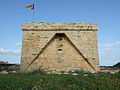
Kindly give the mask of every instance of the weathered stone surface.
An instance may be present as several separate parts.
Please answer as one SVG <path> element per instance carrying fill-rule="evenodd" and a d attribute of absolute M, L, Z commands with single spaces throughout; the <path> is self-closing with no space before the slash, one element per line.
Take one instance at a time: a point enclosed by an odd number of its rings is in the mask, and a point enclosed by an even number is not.
<path fill-rule="evenodd" d="M 72 75 L 76 75 L 75 76 L 79 74 L 77 73 L 72 73 Z"/>
<path fill-rule="evenodd" d="M 46 22 L 34 22 L 32 23 L 27 23 L 22 25 L 22 30 L 43 30 L 41 31 L 46 30 L 75 30 L 73 31 L 78 30 L 86 30 L 84 31 L 89 30 L 94 30 L 92 31 L 96 30 L 95 31 L 98 29 L 98 25 L 93 23 L 87 23 L 75 22 L 68 24 L 64 22 L 59 22 L 50 24 Z"/>
<path fill-rule="evenodd" d="M 89 75 L 87 74 L 82 75 L 86 77 Z"/>
<path fill-rule="evenodd" d="M 9 73 L 5 70 L 4 70 L 0 72 L 0 74 L 7 74 Z"/>
<path fill-rule="evenodd" d="M 85 70 L 87 71 L 92 70 L 99 70 L 98 49 L 96 32 L 98 28 L 97 24 L 91 23 L 79 23 L 75 22 L 70 24 L 62 23 L 55 23 L 51 24 L 44 22 L 36 22 L 32 23 L 27 23 L 22 25 L 23 35 L 22 48 L 21 67 L 21 71 L 24 72 L 33 70 L 41 67 L 46 70 L 58 70 L 62 71 L 71 70 Z"/>

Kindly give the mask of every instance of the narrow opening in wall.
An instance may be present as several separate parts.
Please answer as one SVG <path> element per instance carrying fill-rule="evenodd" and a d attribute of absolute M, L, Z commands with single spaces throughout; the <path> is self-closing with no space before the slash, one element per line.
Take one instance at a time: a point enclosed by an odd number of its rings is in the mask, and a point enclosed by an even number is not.
<path fill-rule="evenodd" d="M 56 33 L 57 38 L 58 37 L 62 37 L 60 38 L 64 37 L 64 33 Z"/>
<path fill-rule="evenodd" d="M 62 49 L 58 49 L 58 51 L 62 51 Z"/>
<path fill-rule="evenodd" d="M 61 48 L 63 45 L 60 45 Z"/>
<path fill-rule="evenodd" d="M 64 34 L 62 33 L 56 33 L 56 38 L 60 39 L 58 40 L 61 41 L 62 41 L 64 36 Z"/>

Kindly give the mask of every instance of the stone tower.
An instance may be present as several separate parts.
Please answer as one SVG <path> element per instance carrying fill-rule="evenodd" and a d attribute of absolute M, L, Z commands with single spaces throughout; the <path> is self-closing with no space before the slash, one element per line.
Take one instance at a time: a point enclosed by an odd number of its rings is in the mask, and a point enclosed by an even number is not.
<path fill-rule="evenodd" d="M 62 22 L 54 23 L 50 24 L 46 22 L 35 22 L 33 23 L 27 23 L 22 25 L 23 35 L 22 48 L 21 67 L 21 72 L 25 72 L 40 68 L 42 68 L 45 70 L 62 70 L 60 71 L 69 70 L 84 70 L 88 71 L 93 70 L 99 70 L 99 66 L 98 49 L 96 32 L 98 28 L 98 25 L 93 23 L 86 23 L 74 22 L 69 24 Z"/>

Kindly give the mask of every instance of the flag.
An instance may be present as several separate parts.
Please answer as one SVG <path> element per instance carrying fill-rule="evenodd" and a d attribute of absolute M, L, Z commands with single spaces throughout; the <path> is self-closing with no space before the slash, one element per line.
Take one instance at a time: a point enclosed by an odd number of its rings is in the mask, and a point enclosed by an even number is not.
<path fill-rule="evenodd" d="M 31 5 L 27 5 L 24 7 L 34 9 L 34 4 L 29 4 Z"/>

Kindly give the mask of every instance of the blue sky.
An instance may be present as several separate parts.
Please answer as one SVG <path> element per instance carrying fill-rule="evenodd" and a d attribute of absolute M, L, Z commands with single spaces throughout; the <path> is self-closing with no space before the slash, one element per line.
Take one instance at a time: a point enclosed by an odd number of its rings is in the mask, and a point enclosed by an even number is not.
<path fill-rule="evenodd" d="M 100 65 L 113 65 L 120 61 L 120 0 L 34 0 L 35 2 L 35 21 L 38 22 L 69 22 L 67 23 L 74 22 L 88 22 L 97 23 L 99 26 L 98 33 L 97 31 L 99 49 Z M 11 63 L 20 63 L 20 52 L 22 39 L 22 35 L 21 24 L 28 22 L 32 22 L 32 10 L 27 8 L 25 8 L 25 6 L 33 3 L 33 0 L 1 0 L 0 3 L 0 60 L 7 61 Z"/>

